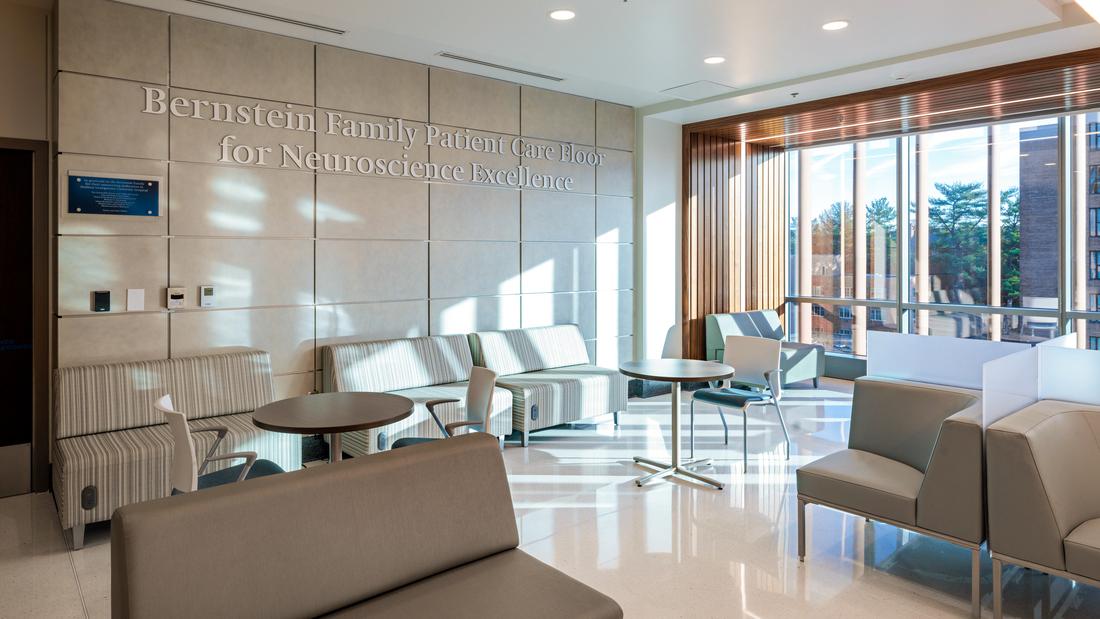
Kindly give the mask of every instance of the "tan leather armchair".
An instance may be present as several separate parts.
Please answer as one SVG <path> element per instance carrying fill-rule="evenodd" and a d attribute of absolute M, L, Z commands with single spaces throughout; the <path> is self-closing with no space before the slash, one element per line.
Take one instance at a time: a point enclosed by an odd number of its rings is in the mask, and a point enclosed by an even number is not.
<path fill-rule="evenodd" d="M 937 538 L 965 547 L 972 552 L 972 614 L 980 615 L 980 548 L 985 538 L 983 503 L 982 426 L 980 393 L 975 391 L 878 377 L 865 377 L 855 380 L 849 447 L 797 469 L 799 549 L 800 561 L 805 558 L 805 508 L 809 504 L 821 505 Z"/>
<path fill-rule="evenodd" d="M 1002 571 L 1004 562 L 1025 567 L 1100 587 L 1100 483 L 1096 480 L 1100 467 L 1100 407 L 1045 399 L 993 423 L 986 432 L 989 527 L 989 543 L 994 569 L 994 616 L 1002 617 Z"/>

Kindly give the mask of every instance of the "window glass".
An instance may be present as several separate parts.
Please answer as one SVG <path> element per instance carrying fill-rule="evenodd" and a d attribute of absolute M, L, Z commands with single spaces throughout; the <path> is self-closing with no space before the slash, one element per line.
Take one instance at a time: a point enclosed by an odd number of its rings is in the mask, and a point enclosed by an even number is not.
<path fill-rule="evenodd" d="M 897 259 L 897 196 L 898 190 L 897 139 L 869 141 L 864 145 L 865 157 L 863 164 L 863 203 L 859 206 L 864 210 L 866 222 L 866 298 L 884 300 L 897 299 L 896 263 Z"/>
<path fill-rule="evenodd" d="M 815 303 L 813 306 L 811 330 L 813 343 L 824 345 L 826 351 L 845 353 L 851 353 L 853 349 L 851 307 L 820 303 Z"/>
<path fill-rule="evenodd" d="M 808 149 L 801 165 L 809 165 L 809 186 L 800 188 L 802 214 L 810 220 L 812 244 L 812 296 L 849 297 L 853 294 L 854 245 L 852 201 L 853 197 L 853 146 L 848 144 Z"/>
<path fill-rule="evenodd" d="M 999 290 L 988 304 L 996 306 L 1054 309 L 1058 308 L 1058 278 L 1051 276 L 1059 271 L 1059 204 L 1058 123 L 1055 118 L 994 126 L 991 131 L 995 188 L 999 193 L 995 198 L 999 203 L 999 229 L 991 232 L 999 235 L 1000 250 L 999 271 L 993 270 L 989 275 L 991 287 Z"/>
<path fill-rule="evenodd" d="M 922 135 L 912 142 L 917 150 L 914 158 L 917 176 L 911 186 L 912 211 L 911 222 L 916 243 L 911 257 L 913 261 L 913 299 L 926 302 L 960 304 L 986 304 L 988 300 L 988 198 L 987 194 L 988 130 L 984 126 Z M 922 230 L 927 227 L 927 271 L 920 268 Z M 926 271 L 927 293 L 923 293 L 918 277 Z"/>

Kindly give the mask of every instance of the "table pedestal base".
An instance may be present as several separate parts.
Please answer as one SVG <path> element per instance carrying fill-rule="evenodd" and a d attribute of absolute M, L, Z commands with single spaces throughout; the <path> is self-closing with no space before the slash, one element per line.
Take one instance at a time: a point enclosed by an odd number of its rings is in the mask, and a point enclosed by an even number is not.
<path fill-rule="evenodd" d="M 342 460 L 342 448 L 341 433 L 333 433 L 328 435 L 329 437 L 329 462 L 332 463 L 338 462 Z"/>
<path fill-rule="evenodd" d="M 666 463 L 639 456 L 633 458 L 635 463 L 657 468 L 656 472 L 640 477 L 635 480 L 636 485 L 640 487 L 653 480 L 678 475 L 713 486 L 720 491 L 725 487 L 721 482 L 694 472 L 692 468 L 711 464 L 712 459 L 707 458 L 685 462 L 681 461 L 681 444 L 680 430 L 681 416 L 680 395 L 681 391 L 679 382 L 671 382 L 671 430 L 672 438 L 671 449 L 672 463 Z"/>
<path fill-rule="evenodd" d="M 670 464 L 641 457 L 634 457 L 635 463 L 660 469 L 655 472 L 640 477 L 635 480 L 636 485 L 640 487 L 653 480 L 668 477 L 674 475 L 680 475 L 704 483 L 711 485 L 720 490 L 724 488 L 723 483 L 709 477 L 701 475 L 691 470 L 692 468 L 711 465 L 713 459 L 707 458 L 681 463 L 678 467 Z"/>

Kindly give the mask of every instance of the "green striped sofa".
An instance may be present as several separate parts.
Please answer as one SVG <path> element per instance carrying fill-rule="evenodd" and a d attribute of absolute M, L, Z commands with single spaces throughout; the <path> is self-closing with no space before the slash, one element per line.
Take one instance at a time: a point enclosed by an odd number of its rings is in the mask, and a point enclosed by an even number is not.
<path fill-rule="evenodd" d="M 264 431 L 251 424 L 251 411 L 273 400 L 273 386 L 269 353 L 260 350 L 227 354 L 63 368 L 54 371 L 54 443 L 52 453 L 52 486 L 62 528 L 71 529 L 74 549 L 82 547 L 84 524 L 109 520 L 117 507 L 170 495 L 169 472 L 173 439 L 162 415 L 152 407 L 156 399 L 168 393 L 180 411 L 186 414 L 193 428 L 224 426 L 229 430 L 219 451 L 254 451 L 288 471 L 301 468 L 301 437 Z M 206 432 L 192 434 L 200 458 L 209 449 L 217 434 Z M 211 463 L 210 472 L 239 463 L 224 461 Z"/>
<path fill-rule="evenodd" d="M 322 349 L 323 391 L 388 392 L 409 398 L 416 403 L 413 414 L 406 419 L 382 428 L 344 433 L 342 441 L 343 450 L 355 457 L 388 450 L 395 440 L 407 437 L 427 437 L 442 438 L 442 434 L 423 405 L 431 400 L 456 398 L 458 402 L 439 405 L 434 409 L 444 424 L 465 419 L 465 397 L 473 361 L 466 335 L 450 335 L 345 343 L 326 346 Z M 512 433 L 512 394 L 505 389 L 495 388 L 491 408 L 489 433 L 501 438 Z"/>
<path fill-rule="evenodd" d="M 618 371 L 592 365 L 579 327 L 575 325 L 559 325 L 547 327 L 473 333 L 469 335 L 470 346 L 477 364 L 498 373 L 497 384 L 512 392 L 512 424 L 515 430 L 522 432 L 522 444 L 527 447 L 531 431 L 598 416 L 613 412 L 617 425 L 619 412 L 626 409 L 628 379 Z"/>

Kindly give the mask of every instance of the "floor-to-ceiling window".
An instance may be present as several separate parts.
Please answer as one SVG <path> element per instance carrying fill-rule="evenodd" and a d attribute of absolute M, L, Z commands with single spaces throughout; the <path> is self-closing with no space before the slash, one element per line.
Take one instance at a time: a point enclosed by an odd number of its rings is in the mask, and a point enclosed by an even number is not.
<path fill-rule="evenodd" d="M 877 330 L 1034 343 L 1073 331 L 1080 347 L 1100 347 L 1100 115 L 1096 113 L 967 127 L 876 140 L 806 148 L 790 152 L 791 301 L 797 308 L 791 336 L 823 344 L 832 352 L 865 354 L 867 332 Z"/>

